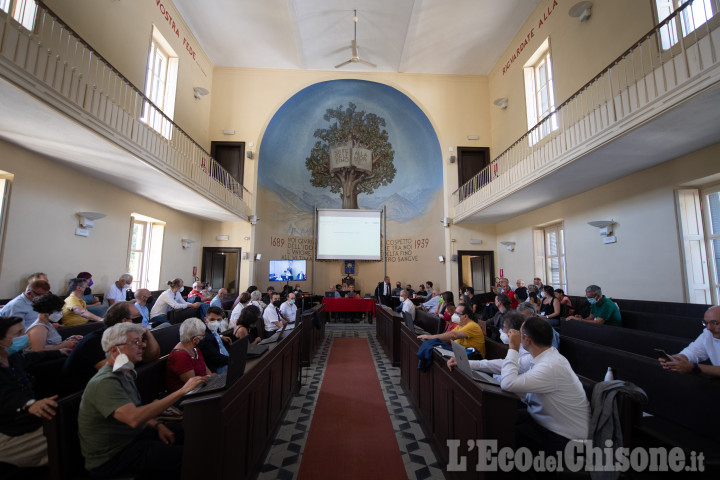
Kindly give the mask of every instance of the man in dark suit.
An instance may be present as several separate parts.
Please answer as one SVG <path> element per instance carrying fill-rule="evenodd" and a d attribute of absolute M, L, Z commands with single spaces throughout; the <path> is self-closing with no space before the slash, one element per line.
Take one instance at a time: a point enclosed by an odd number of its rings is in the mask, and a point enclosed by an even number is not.
<path fill-rule="evenodd" d="M 198 348 L 201 352 L 207 367 L 214 373 L 222 373 L 227 370 L 227 366 L 229 362 L 229 354 L 226 348 L 230 343 L 230 338 L 225 336 L 221 336 L 218 330 L 220 322 L 223 318 L 223 309 L 216 307 L 209 307 L 204 320 L 207 326 L 204 338 L 198 343 Z"/>
<path fill-rule="evenodd" d="M 391 306 L 392 290 L 390 283 L 390 277 L 385 275 L 384 282 L 379 282 L 378 286 L 376 287 L 375 294 L 376 301 L 382 304 L 387 306 Z"/>

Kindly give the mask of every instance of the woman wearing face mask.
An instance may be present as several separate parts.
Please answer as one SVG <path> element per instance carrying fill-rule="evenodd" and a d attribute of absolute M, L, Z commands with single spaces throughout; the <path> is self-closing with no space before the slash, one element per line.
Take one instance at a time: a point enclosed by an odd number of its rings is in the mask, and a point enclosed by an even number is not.
<path fill-rule="evenodd" d="M 33 379 L 27 373 L 29 366 L 34 363 L 60 357 L 59 351 L 22 354 L 22 351 L 27 344 L 27 336 L 23 334 L 24 330 L 22 317 L 0 317 L 0 461 L 21 467 L 34 467 L 47 464 L 47 441 L 43 434 L 43 419 L 51 419 L 55 414 L 57 395 L 38 400 L 33 390 Z"/>
<path fill-rule="evenodd" d="M 560 301 L 555 296 L 555 292 L 552 286 L 544 285 L 541 292 L 543 299 L 541 304 L 539 316 L 548 320 L 551 325 L 556 326 L 559 324 L 560 306 Z"/>
<path fill-rule="evenodd" d="M 53 294 L 47 294 L 33 299 L 33 310 L 38 312 L 38 319 L 27 328 L 27 334 L 30 346 L 32 351 L 67 349 L 72 349 L 82 339 L 82 335 L 75 335 L 70 337 L 63 341 L 55 326 L 62 318 L 62 310 L 64 303 L 60 298 Z"/>
<path fill-rule="evenodd" d="M 448 332 L 454 330 L 458 327 L 458 323 L 454 322 L 452 318 L 455 311 L 455 304 L 449 301 L 446 305 L 444 315 L 443 313 L 443 318 L 445 322 L 445 327 L 444 332 Z"/>
<path fill-rule="evenodd" d="M 191 377 L 212 375 L 212 373 L 206 365 L 200 349 L 196 348 L 203 339 L 206 331 L 206 324 L 201 320 L 197 318 L 189 318 L 182 323 L 180 329 L 180 343 L 177 344 L 168 357 L 166 371 L 166 383 L 168 392 L 173 392 L 179 390 Z"/>

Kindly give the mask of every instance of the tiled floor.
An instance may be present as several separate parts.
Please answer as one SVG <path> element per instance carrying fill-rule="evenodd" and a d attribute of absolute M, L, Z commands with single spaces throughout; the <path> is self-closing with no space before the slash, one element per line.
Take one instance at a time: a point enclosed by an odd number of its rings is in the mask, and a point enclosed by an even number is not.
<path fill-rule="evenodd" d="M 329 352 L 334 338 L 344 337 L 367 338 L 371 351 L 395 434 L 405 466 L 408 478 L 420 480 L 430 478 L 441 480 L 444 476 L 426 439 L 411 407 L 400 385 L 400 368 L 393 367 L 377 342 L 374 325 L 350 324 L 327 324 L 326 329 L 326 339 L 313 360 L 310 367 L 303 369 L 302 384 L 299 391 L 292 399 L 286 415 L 258 477 L 259 480 L 282 479 L 293 479 L 297 475 L 323 377 Z"/>

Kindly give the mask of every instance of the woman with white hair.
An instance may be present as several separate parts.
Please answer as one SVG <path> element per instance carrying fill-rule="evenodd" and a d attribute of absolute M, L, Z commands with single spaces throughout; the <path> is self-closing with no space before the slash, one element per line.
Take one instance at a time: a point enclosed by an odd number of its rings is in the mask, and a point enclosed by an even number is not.
<path fill-rule="evenodd" d="M 189 318 L 182 323 L 180 329 L 180 343 L 178 343 L 168 357 L 166 373 L 166 384 L 169 392 L 173 392 L 181 388 L 185 383 L 189 379 L 196 376 L 206 376 L 212 374 L 206 365 L 201 352 L 197 347 L 204 337 L 206 330 L 206 324 L 198 318 Z"/>

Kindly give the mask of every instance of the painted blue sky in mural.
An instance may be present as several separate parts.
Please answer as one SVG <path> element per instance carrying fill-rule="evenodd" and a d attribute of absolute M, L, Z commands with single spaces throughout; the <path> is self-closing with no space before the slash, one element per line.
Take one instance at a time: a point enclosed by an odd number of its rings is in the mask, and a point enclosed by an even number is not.
<path fill-rule="evenodd" d="M 391 184 L 377 188 L 372 195 L 359 194 L 358 207 L 376 209 L 386 206 L 389 220 L 408 221 L 425 213 L 430 203 L 442 187 L 442 162 L 440 146 L 433 128 L 426 116 L 406 95 L 387 85 L 359 80 L 335 80 L 312 85 L 295 94 L 279 109 L 270 122 L 263 137 L 259 152 L 258 181 L 260 186 L 271 190 L 287 202 L 304 211 L 312 212 L 314 206 L 321 208 L 340 208 L 342 203 L 339 194 L 330 193 L 330 188 L 317 188 L 310 185 L 311 174 L 304 163 L 317 139 L 313 134 L 318 128 L 326 128 L 331 124 L 322 118 L 328 108 L 346 107 L 352 102 L 357 106 L 357 110 L 375 114 L 385 119 L 390 142 L 394 151 L 395 178 Z"/>

